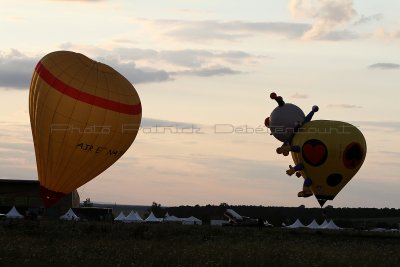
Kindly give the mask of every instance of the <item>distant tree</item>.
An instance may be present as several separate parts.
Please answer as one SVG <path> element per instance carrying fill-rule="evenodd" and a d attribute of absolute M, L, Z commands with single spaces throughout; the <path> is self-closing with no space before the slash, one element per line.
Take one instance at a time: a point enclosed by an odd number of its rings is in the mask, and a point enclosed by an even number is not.
<path fill-rule="evenodd" d="M 93 203 L 91 202 L 90 198 L 86 198 L 85 202 L 84 200 L 82 206 L 85 207 L 93 207 Z"/>
<path fill-rule="evenodd" d="M 163 215 L 163 209 L 161 208 L 161 204 L 158 203 L 153 201 L 151 206 L 149 212 L 153 212 L 153 214 L 157 217 L 163 217 L 164 213 Z"/>

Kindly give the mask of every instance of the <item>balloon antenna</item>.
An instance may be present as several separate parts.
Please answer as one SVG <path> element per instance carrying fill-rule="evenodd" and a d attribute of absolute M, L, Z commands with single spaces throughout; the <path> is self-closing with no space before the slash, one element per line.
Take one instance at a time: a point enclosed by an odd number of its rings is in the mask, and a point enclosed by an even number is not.
<path fill-rule="evenodd" d="M 273 92 L 273 93 L 270 94 L 270 98 L 276 100 L 278 104 L 280 107 L 284 105 L 286 103 L 282 100 L 284 99 L 280 96 L 277 96 L 277 94 Z"/>

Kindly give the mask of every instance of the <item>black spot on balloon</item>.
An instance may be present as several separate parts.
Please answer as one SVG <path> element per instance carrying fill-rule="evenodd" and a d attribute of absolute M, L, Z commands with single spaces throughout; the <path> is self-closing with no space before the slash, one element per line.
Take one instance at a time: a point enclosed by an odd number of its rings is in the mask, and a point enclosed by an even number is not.
<path fill-rule="evenodd" d="M 360 144 L 358 143 L 353 142 L 348 145 L 345 149 L 343 155 L 343 163 L 347 169 L 353 169 L 360 165 L 362 163 L 364 156 L 364 151 Z"/>
<path fill-rule="evenodd" d="M 330 174 L 327 178 L 326 181 L 328 185 L 333 187 L 338 185 L 342 181 L 343 177 L 342 175 L 337 173 L 332 173 L 334 174 Z"/>

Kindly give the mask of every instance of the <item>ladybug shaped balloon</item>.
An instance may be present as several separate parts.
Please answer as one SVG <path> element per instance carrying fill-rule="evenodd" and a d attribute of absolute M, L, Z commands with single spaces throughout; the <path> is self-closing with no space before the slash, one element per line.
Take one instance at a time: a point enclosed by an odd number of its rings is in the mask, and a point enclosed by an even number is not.
<path fill-rule="evenodd" d="M 360 169 L 364 161 L 367 149 L 365 139 L 359 129 L 348 123 L 339 121 L 323 120 L 317 120 L 311 121 L 314 113 L 318 111 L 318 107 L 314 106 L 307 116 L 303 112 L 300 108 L 293 104 L 285 103 L 282 98 L 273 93 L 269 96 L 278 102 L 278 106 L 272 111 L 271 116 L 265 119 L 265 124 L 270 130 L 272 135 L 283 143 L 281 147 L 277 148 L 277 153 L 286 156 L 291 153 L 295 166 L 290 165 L 286 173 L 289 175 L 297 174 L 295 176 L 304 178 L 303 190 L 298 193 L 298 197 L 308 197 L 315 195 L 319 203 L 322 207 L 327 200 L 333 200 L 336 196 Z"/>

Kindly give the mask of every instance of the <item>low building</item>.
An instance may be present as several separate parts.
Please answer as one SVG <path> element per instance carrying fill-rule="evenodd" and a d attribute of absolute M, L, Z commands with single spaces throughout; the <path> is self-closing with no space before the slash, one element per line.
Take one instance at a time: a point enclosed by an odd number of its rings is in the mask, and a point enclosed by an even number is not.
<path fill-rule="evenodd" d="M 82 207 L 78 208 L 74 208 L 73 211 L 79 216 L 81 220 L 94 221 L 113 221 L 114 217 L 113 215 L 113 211 L 111 208 L 93 207 Z"/>
<path fill-rule="evenodd" d="M 76 190 L 62 198 L 62 199 L 51 208 L 45 209 L 40 194 L 39 180 L 22 180 L 0 179 L 0 213 L 5 213 L 9 211 L 12 206 L 16 206 L 23 215 L 28 215 L 29 213 L 39 215 L 43 215 L 49 217 L 57 217 L 63 214 L 69 210 L 69 208 L 78 208 L 80 201 L 79 195 Z"/>

